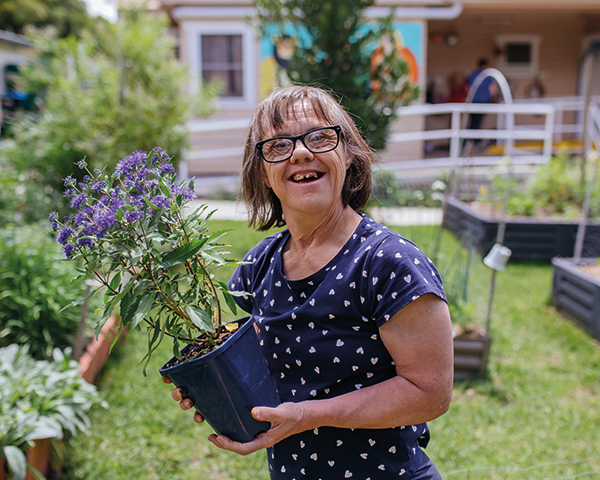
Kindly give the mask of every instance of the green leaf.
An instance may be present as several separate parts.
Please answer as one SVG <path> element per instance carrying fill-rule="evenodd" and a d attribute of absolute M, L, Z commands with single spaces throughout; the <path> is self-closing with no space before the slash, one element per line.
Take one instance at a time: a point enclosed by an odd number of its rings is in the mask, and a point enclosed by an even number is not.
<path fill-rule="evenodd" d="M 159 188 L 164 195 L 168 198 L 171 198 L 171 192 L 168 186 L 165 184 L 164 179 L 165 178 L 161 177 L 159 179 Z"/>
<path fill-rule="evenodd" d="M 173 354 L 178 360 L 182 360 L 182 357 L 180 344 L 177 337 L 174 337 L 173 340 Z"/>
<path fill-rule="evenodd" d="M 142 297 L 137 307 L 136 311 L 133 315 L 131 321 L 131 326 L 135 329 L 138 325 L 144 318 L 152 309 L 154 301 L 157 296 L 153 293 L 149 293 Z"/>
<path fill-rule="evenodd" d="M 34 467 L 30 465 L 27 465 L 27 470 L 32 473 L 36 480 L 46 480 L 46 478 Z"/>
<path fill-rule="evenodd" d="M 237 315 L 237 304 L 234 299 L 234 297 L 227 291 L 223 291 L 223 296 L 228 307 L 233 315 Z"/>
<path fill-rule="evenodd" d="M 192 323 L 201 330 L 205 330 L 214 333 L 215 329 L 212 323 L 211 315 L 206 311 L 192 305 L 186 305 L 182 308 L 189 316 Z"/>
<path fill-rule="evenodd" d="M 197 239 L 189 243 L 184 244 L 180 246 L 169 252 L 162 257 L 162 263 L 169 266 L 185 262 L 186 260 L 190 258 L 200 250 L 207 241 L 206 237 L 201 239 Z"/>
<path fill-rule="evenodd" d="M 26 473 L 26 466 L 27 464 L 25 455 L 19 448 L 15 446 L 10 445 L 4 447 L 4 455 L 6 459 L 8 466 L 9 470 L 12 474 L 11 479 L 14 480 L 24 480 Z"/>

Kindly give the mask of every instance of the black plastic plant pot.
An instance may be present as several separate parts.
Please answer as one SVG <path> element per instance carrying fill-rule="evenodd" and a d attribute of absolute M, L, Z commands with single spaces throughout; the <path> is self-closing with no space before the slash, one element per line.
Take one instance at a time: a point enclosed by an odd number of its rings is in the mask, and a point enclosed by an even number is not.
<path fill-rule="evenodd" d="M 195 407 L 217 434 L 226 436 L 238 442 L 247 442 L 253 439 L 257 434 L 270 428 L 270 423 L 255 421 L 250 412 L 254 406 L 276 406 L 281 403 L 255 331 L 253 318 L 247 317 L 239 321 L 244 322 L 226 342 L 211 352 L 201 357 L 190 360 L 172 367 L 167 367 L 175 361 L 175 357 L 160 368 L 160 374 L 169 377 L 174 385 L 184 390 L 193 402 Z M 191 346 L 187 345 L 182 351 L 183 354 Z"/>

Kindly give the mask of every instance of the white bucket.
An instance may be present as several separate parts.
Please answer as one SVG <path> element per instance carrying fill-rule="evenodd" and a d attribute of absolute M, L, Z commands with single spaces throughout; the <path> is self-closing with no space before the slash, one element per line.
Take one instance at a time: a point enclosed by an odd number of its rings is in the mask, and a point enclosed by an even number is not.
<path fill-rule="evenodd" d="M 483 260 L 484 264 L 493 269 L 499 271 L 503 271 L 507 262 L 510 257 L 512 253 L 510 249 L 500 244 L 496 243 L 492 248 L 488 254 Z"/>

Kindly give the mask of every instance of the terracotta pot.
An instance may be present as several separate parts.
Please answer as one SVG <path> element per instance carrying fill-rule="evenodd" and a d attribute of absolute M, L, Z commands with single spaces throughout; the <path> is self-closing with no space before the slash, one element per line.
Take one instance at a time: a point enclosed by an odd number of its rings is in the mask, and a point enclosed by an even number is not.
<path fill-rule="evenodd" d="M 110 317 L 103 326 L 97 340 L 94 338 L 80 359 L 80 374 L 88 383 L 92 383 L 108 359 L 110 348 L 117 335 L 119 334 L 118 329 L 120 322 L 120 317 Z M 124 330 L 123 328 L 119 341 L 123 336 Z"/>
<path fill-rule="evenodd" d="M 45 477 L 46 477 L 49 470 L 51 446 L 50 439 L 42 439 L 34 440 L 34 447 L 26 451 L 27 462 L 29 466 L 31 466 L 37 470 Z M 27 471 L 25 480 L 35 480 L 35 476 L 29 471 Z"/>
<path fill-rule="evenodd" d="M 2 458 L 0 458 L 0 480 L 5 480 L 5 471 L 4 462 Z"/>

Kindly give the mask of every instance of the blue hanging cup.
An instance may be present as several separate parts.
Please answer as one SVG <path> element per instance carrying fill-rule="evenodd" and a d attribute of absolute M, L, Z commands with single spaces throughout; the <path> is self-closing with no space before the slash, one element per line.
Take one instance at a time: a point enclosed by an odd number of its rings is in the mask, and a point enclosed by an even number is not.
<path fill-rule="evenodd" d="M 160 374 L 169 377 L 175 386 L 183 389 L 207 422 L 217 434 L 226 436 L 238 442 L 247 442 L 253 439 L 257 434 L 270 428 L 270 423 L 257 421 L 251 415 L 252 408 L 256 406 L 265 406 L 274 407 L 281 403 L 255 331 L 253 318 L 245 317 L 238 322 L 244 322 L 226 342 L 216 349 L 201 357 L 170 367 L 175 360 L 175 356 L 160 368 Z M 190 348 L 189 344 L 182 350 L 183 354 Z"/>

